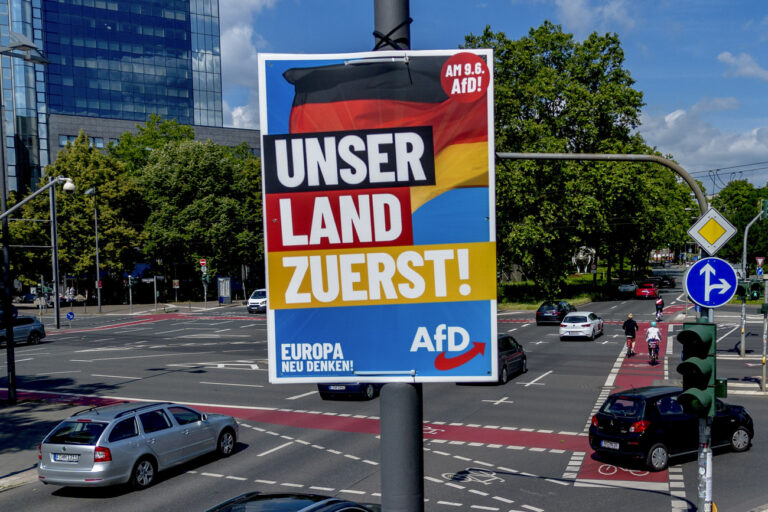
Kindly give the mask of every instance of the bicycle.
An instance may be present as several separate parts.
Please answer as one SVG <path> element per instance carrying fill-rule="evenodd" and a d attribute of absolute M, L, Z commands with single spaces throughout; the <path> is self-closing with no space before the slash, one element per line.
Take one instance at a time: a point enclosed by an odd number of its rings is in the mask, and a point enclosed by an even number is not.
<path fill-rule="evenodd" d="M 662 320 L 663 314 L 661 309 L 657 309 L 656 314 L 656 321 L 658 322 Z"/>
<path fill-rule="evenodd" d="M 635 354 L 633 350 L 632 351 L 632 346 L 634 341 L 634 337 L 630 336 L 627 336 L 626 343 L 627 350 L 626 353 L 626 357 L 631 357 Z"/>
<path fill-rule="evenodd" d="M 650 361 L 650 363 L 653 367 L 657 362 L 659 350 L 659 341 L 661 340 L 655 339 L 649 339 L 648 342 L 648 346 Z"/>

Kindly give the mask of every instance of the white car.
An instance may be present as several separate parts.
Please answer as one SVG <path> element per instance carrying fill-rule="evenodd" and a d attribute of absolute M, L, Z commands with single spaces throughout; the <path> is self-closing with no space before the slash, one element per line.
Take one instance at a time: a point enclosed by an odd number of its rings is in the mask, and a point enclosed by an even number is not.
<path fill-rule="evenodd" d="M 248 300 L 247 309 L 249 313 L 266 312 L 267 304 L 267 294 L 266 289 L 256 289 L 251 295 Z"/>
<path fill-rule="evenodd" d="M 585 337 L 594 340 L 596 336 L 603 333 L 604 323 L 602 319 L 593 312 L 585 311 L 571 313 L 565 316 L 560 325 L 559 333 L 561 342 L 566 338 L 581 337 Z"/>

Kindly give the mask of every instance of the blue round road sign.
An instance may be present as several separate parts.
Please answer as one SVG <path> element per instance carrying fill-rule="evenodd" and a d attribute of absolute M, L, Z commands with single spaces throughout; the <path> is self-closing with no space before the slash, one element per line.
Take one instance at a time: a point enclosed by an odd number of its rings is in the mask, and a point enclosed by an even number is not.
<path fill-rule="evenodd" d="M 716 308 L 728 303 L 735 293 L 738 282 L 735 270 L 728 262 L 719 258 L 709 257 L 700 260 L 690 267 L 684 277 L 684 290 L 693 302 L 703 307 Z"/>
<path fill-rule="evenodd" d="M 74 313 L 72 312 L 68 312 L 66 315 L 67 320 L 71 320 L 74 319 Z"/>

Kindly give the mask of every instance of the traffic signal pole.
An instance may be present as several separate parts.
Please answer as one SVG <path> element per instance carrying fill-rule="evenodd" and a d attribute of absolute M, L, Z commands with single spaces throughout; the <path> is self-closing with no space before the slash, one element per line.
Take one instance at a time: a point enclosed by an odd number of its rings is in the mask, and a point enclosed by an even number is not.
<path fill-rule="evenodd" d="M 746 269 L 747 261 L 747 240 L 750 227 L 765 214 L 761 211 L 758 215 L 753 218 L 747 225 L 744 232 L 743 242 L 742 265 L 743 279 L 748 281 L 748 273 Z M 740 353 L 741 357 L 745 357 L 746 353 L 745 335 L 746 315 L 746 302 L 747 298 L 745 293 L 742 299 L 741 322 L 740 347 Z"/>
<path fill-rule="evenodd" d="M 764 393 L 766 390 L 766 347 L 768 339 L 768 280 L 764 274 L 764 284 L 763 305 L 762 309 L 763 315 L 763 324 L 762 347 L 762 370 L 761 389 Z"/>

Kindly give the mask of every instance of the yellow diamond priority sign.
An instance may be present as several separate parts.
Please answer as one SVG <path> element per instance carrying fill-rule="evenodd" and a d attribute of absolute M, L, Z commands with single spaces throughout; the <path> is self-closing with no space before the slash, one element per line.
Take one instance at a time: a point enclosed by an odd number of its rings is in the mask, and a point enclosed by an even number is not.
<path fill-rule="evenodd" d="M 698 243 L 706 253 L 713 257 L 721 247 L 727 243 L 736 232 L 736 228 L 716 210 L 711 207 L 705 214 L 700 217 L 692 227 L 688 230 L 688 234 Z"/>

